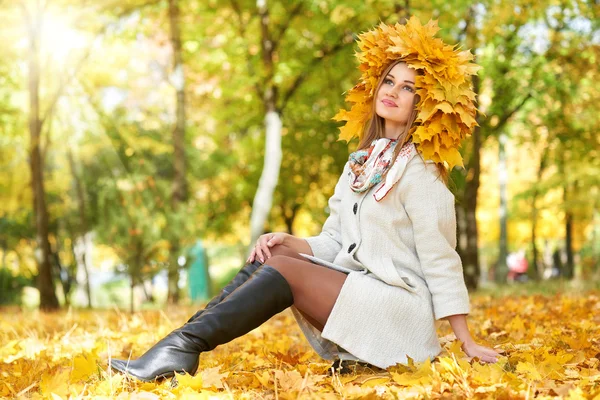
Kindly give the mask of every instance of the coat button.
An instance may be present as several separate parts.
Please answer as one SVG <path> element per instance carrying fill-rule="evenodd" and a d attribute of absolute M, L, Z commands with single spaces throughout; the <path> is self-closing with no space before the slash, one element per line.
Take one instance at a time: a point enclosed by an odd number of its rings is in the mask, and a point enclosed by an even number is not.
<path fill-rule="evenodd" d="M 357 212 L 358 205 L 356 202 L 353 207 L 353 211 L 355 215 Z"/>
<path fill-rule="evenodd" d="M 354 243 L 350 245 L 348 249 L 348 253 L 350 253 L 356 246 L 356 244 Z"/>

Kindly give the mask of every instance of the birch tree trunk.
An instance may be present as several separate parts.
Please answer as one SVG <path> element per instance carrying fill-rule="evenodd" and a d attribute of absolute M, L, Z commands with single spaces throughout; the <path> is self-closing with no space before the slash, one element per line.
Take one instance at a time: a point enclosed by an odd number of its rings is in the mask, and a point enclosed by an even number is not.
<path fill-rule="evenodd" d="M 259 236 L 263 233 L 265 221 L 267 220 L 273 201 L 273 196 L 278 180 L 282 156 L 281 141 L 281 131 L 282 125 L 280 117 L 278 113 L 274 111 L 269 111 L 265 117 L 266 131 L 266 140 L 264 164 L 258 187 L 253 203 L 251 218 L 251 238 L 250 247 L 252 247 Z"/>
<path fill-rule="evenodd" d="M 277 89 L 272 81 L 274 71 L 273 48 L 273 41 L 269 28 L 269 11 L 265 0 L 257 0 L 257 7 L 260 18 L 261 32 L 261 43 L 262 57 L 267 79 L 263 99 L 266 111 L 265 122 L 266 134 L 264 164 L 256 194 L 254 198 L 250 223 L 251 234 L 250 249 L 263 232 L 265 223 L 269 215 L 273 200 L 273 196 L 278 180 L 280 170 L 282 154 L 281 141 L 281 133 L 282 125 L 281 118 L 276 106 Z"/>

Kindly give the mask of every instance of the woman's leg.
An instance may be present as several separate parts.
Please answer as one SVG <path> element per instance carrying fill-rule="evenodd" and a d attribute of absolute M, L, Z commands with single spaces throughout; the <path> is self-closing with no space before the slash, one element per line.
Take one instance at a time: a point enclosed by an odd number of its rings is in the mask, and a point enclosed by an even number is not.
<path fill-rule="evenodd" d="M 338 297 L 340 291 L 347 277 L 344 273 L 337 271 L 306 261 L 286 256 L 273 256 L 265 262 L 279 271 L 287 281 L 291 288 L 294 296 L 294 304 L 299 311 L 318 329 L 322 331 L 325 324 Z"/>
<path fill-rule="evenodd" d="M 228 284 L 202 309 L 197 311 L 187 322 L 191 322 L 199 316 L 206 310 L 216 305 L 247 280 L 254 271 L 261 265 L 260 261 L 256 260 L 254 262 L 246 264 Z M 296 251 L 291 248 L 281 244 L 279 244 L 270 249 L 272 256 L 285 256 L 307 261 L 304 257 L 300 256 Z M 323 326 L 315 320 L 309 315 L 298 309 L 299 312 L 314 326 L 322 332 Z M 269 262 L 270 258 L 265 261 Z"/>

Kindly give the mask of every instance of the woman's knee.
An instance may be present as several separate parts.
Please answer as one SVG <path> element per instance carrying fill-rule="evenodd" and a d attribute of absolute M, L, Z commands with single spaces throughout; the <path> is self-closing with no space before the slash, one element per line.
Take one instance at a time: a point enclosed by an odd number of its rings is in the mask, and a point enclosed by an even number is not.
<path fill-rule="evenodd" d="M 272 256 L 270 257 L 272 258 L 275 256 L 285 256 L 304 260 L 304 258 L 298 254 L 295 250 L 282 244 L 278 244 L 273 247 L 270 250 Z"/>
<path fill-rule="evenodd" d="M 286 255 L 279 254 L 275 254 L 265 261 L 265 264 L 267 264 L 279 270 L 286 267 L 294 258 Z"/>

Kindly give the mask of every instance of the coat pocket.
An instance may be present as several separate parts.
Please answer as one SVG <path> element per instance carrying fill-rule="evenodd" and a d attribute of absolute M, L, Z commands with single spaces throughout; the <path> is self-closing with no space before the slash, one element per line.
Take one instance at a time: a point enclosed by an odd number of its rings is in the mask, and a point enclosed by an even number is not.
<path fill-rule="evenodd" d="M 388 269 L 390 275 L 394 277 L 393 281 L 393 285 L 401 287 L 413 293 L 418 293 L 417 287 L 411 278 L 407 274 L 403 274 L 395 265 L 390 257 L 385 257 L 386 265 L 386 269 Z"/>

